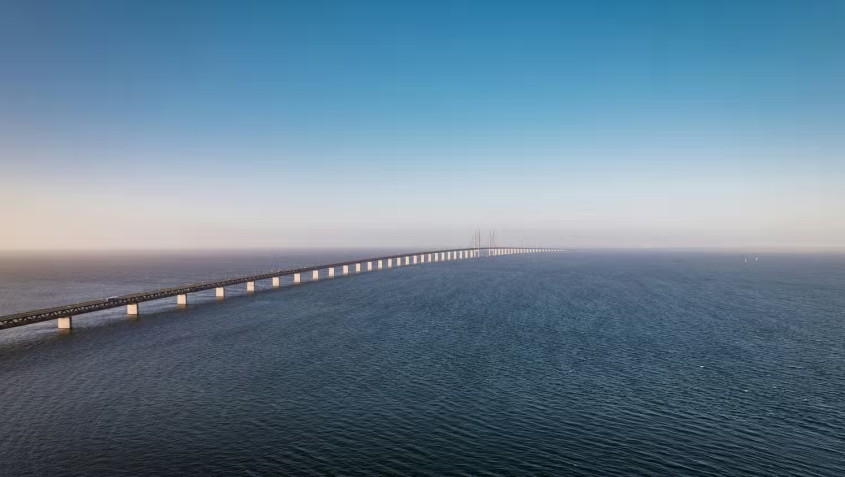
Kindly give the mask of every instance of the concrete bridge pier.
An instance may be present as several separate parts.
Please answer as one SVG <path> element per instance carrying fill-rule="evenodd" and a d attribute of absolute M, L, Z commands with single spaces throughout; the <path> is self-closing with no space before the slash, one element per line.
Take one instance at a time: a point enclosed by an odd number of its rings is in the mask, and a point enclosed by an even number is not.
<path fill-rule="evenodd" d="M 392 268 L 392 259 L 387 259 L 387 268 Z"/>
<path fill-rule="evenodd" d="M 301 282 L 301 278 L 300 273 L 295 273 L 293 279 L 293 283 L 296 284 L 300 284 Z"/>
<path fill-rule="evenodd" d="M 139 314 L 138 303 L 130 303 L 132 304 L 127 304 L 127 315 L 132 316 L 136 316 Z"/>
<path fill-rule="evenodd" d="M 188 303 L 188 294 L 186 293 L 184 294 L 178 294 L 177 297 L 177 305 L 182 306 L 186 306 Z"/>
<path fill-rule="evenodd" d="M 215 290 L 215 292 L 216 298 L 221 299 L 225 298 L 225 288 L 223 287 L 217 287 Z"/>
<path fill-rule="evenodd" d="M 335 268 L 331 267 L 329 268 L 328 269 L 328 277 L 330 278 L 334 278 L 334 269 Z"/>
<path fill-rule="evenodd" d="M 383 262 L 382 260 L 378 260 L 377 262 L 377 266 L 378 270 L 382 270 L 383 268 Z"/>
<path fill-rule="evenodd" d="M 57 326 L 59 331 L 70 331 L 72 328 L 72 319 L 71 315 L 66 317 L 62 317 L 58 318 L 57 322 Z"/>
<path fill-rule="evenodd" d="M 317 270 L 313 270 L 312 273 L 312 281 L 317 281 L 319 278 L 319 271 Z"/>
<path fill-rule="evenodd" d="M 253 281 L 248 281 L 246 284 L 248 293 L 252 293 L 255 292 L 255 282 Z"/>
<path fill-rule="evenodd" d="M 396 260 L 396 265 L 397 267 L 401 267 L 402 265 L 402 259 L 401 257 L 397 257 Z"/>
<path fill-rule="evenodd" d="M 371 261 L 369 262 L 367 262 L 367 271 L 372 271 L 373 269 L 373 262 Z"/>
<path fill-rule="evenodd" d="M 272 284 L 273 288 L 280 288 L 280 277 L 273 277 L 272 280 Z"/>
<path fill-rule="evenodd" d="M 418 262 L 418 257 L 419 256 L 415 255 L 413 257 L 413 264 L 415 264 L 415 266 Z"/>
<path fill-rule="evenodd" d="M 348 265 L 343 265 L 343 269 L 342 271 L 343 275 L 348 275 L 349 271 L 349 269 Z"/>
<path fill-rule="evenodd" d="M 355 269 L 356 273 L 360 273 L 361 271 L 361 263 L 356 263 L 356 265 Z"/>

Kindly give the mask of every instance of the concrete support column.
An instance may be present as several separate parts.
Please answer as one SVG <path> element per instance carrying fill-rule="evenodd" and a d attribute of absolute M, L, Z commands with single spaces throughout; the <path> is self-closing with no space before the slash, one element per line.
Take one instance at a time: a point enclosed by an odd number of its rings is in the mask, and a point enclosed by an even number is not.
<path fill-rule="evenodd" d="M 392 266 L 392 259 L 387 259 L 387 268 L 391 268 Z"/>
<path fill-rule="evenodd" d="M 373 262 L 371 261 L 369 262 L 367 262 L 367 271 L 372 271 L 373 269 Z"/>
<path fill-rule="evenodd" d="M 415 255 L 413 257 L 413 264 L 417 264 L 418 262 L 418 257 L 419 256 Z"/>
<path fill-rule="evenodd" d="M 402 266 L 402 259 L 401 257 L 397 257 L 396 260 L 396 266 L 398 267 Z"/>
<path fill-rule="evenodd" d="M 405 265 L 409 265 L 410 263 L 410 258 L 411 257 L 407 256 L 405 258 Z"/>
<path fill-rule="evenodd" d="M 382 260 L 378 260 L 377 262 L 377 266 L 378 270 L 382 270 L 383 268 L 383 262 Z"/>
<path fill-rule="evenodd" d="M 255 282 L 253 281 L 248 281 L 246 284 L 247 288 L 247 292 L 251 292 L 250 293 L 255 291 Z"/>
<path fill-rule="evenodd" d="M 334 269 L 335 268 L 331 267 L 329 268 L 328 269 L 328 277 L 330 278 L 334 278 Z"/>
<path fill-rule="evenodd" d="M 215 290 L 216 299 L 217 298 L 225 298 L 225 288 L 223 287 L 217 287 Z"/>
<path fill-rule="evenodd" d="M 188 294 L 178 294 L 177 297 L 177 305 L 184 306 L 188 304 Z"/>
<path fill-rule="evenodd" d="M 432 260 L 432 255 L 433 254 L 429 253 L 427 258 L 427 262 L 430 263 Z"/>
<path fill-rule="evenodd" d="M 66 317 L 62 317 L 58 318 L 57 322 L 57 326 L 59 330 L 71 330 L 72 328 L 72 319 L 71 315 Z"/>
<path fill-rule="evenodd" d="M 343 265 L 343 267 L 342 271 L 343 275 L 348 275 L 349 271 L 349 266 L 347 265 Z"/>
<path fill-rule="evenodd" d="M 272 277 L 272 284 L 273 288 L 280 288 L 280 277 Z"/>
<path fill-rule="evenodd" d="M 132 304 L 127 304 L 127 315 L 133 316 L 137 316 L 139 313 L 138 304 L 136 303 L 130 303 Z"/>
<path fill-rule="evenodd" d="M 301 283 L 301 278 L 299 273 L 296 273 L 294 274 L 293 283 L 297 284 Z"/>
<path fill-rule="evenodd" d="M 356 273 L 360 273 L 361 271 L 361 263 L 357 263 L 355 266 L 355 269 Z"/>
<path fill-rule="evenodd" d="M 319 278 L 319 270 L 313 270 L 312 273 L 312 279 L 313 281 L 317 281 Z"/>
<path fill-rule="evenodd" d="M 439 253 L 435 253 L 434 256 L 434 262 L 438 262 L 439 260 L 439 255 L 440 255 Z"/>

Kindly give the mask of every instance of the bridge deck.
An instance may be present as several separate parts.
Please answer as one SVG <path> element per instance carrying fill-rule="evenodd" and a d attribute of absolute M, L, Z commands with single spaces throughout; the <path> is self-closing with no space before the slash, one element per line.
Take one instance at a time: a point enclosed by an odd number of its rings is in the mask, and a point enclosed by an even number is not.
<path fill-rule="evenodd" d="M 327 264 L 322 264 L 292 269 L 276 270 L 259 274 L 191 284 L 118 296 L 110 299 L 101 299 L 18 313 L 4 316 L 0 316 L 0 329 L 16 327 L 50 320 L 108 309 L 195 292 L 277 277 L 286 276 L 318 270 L 375 261 L 392 259 L 409 256 L 466 251 L 470 250 L 481 251 L 509 249 L 514 247 L 482 247 L 425 251 L 359 259 Z"/>

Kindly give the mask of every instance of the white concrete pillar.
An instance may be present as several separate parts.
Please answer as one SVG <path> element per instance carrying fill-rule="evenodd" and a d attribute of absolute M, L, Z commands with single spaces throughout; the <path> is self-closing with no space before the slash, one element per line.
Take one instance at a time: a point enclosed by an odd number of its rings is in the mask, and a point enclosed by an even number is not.
<path fill-rule="evenodd" d="M 397 257 L 396 260 L 396 266 L 398 267 L 402 266 L 402 259 L 401 257 Z"/>
<path fill-rule="evenodd" d="M 296 273 L 294 274 L 293 283 L 297 284 L 301 283 L 301 280 L 300 273 Z"/>
<path fill-rule="evenodd" d="M 343 265 L 343 267 L 342 271 L 343 275 L 348 275 L 349 271 L 349 266 L 347 265 Z"/>
<path fill-rule="evenodd" d="M 328 277 L 330 278 L 334 278 L 334 269 L 333 267 L 329 267 L 328 270 Z"/>
<path fill-rule="evenodd" d="M 361 272 L 361 263 L 357 263 L 355 267 L 356 274 Z"/>
<path fill-rule="evenodd" d="M 378 260 L 377 262 L 377 266 L 378 270 L 382 270 L 383 268 L 383 260 Z"/>
<path fill-rule="evenodd" d="M 439 255 L 440 255 L 439 253 L 435 253 L 434 256 L 434 262 L 438 262 L 439 260 Z"/>
<path fill-rule="evenodd" d="M 391 268 L 392 266 L 392 259 L 387 259 L 387 268 Z"/>
<path fill-rule="evenodd" d="M 247 288 L 247 292 L 254 292 L 255 290 L 255 282 L 253 281 L 248 281 L 246 284 Z"/>
<path fill-rule="evenodd" d="M 317 281 L 319 278 L 319 270 L 313 270 L 312 273 L 312 279 L 313 281 Z"/>
<path fill-rule="evenodd" d="M 217 298 L 224 298 L 225 296 L 225 288 L 223 287 L 217 287 L 215 290 L 215 294 Z"/>
<path fill-rule="evenodd" d="M 409 265 L 410 263 L 410 258 L 411 257 L 407 256 L 405 258 L 405 265 Z"/>
<path fill-rule="evenodd" d="M 273 288 L 280 288 L 280 277 L 272 277 L 272 284 Z"/>
<path fill-rule="evenodd" d="M 72 328 L 72 319 L 71 315 L 66 317 L 62 317 L 58 318 L 57 323 L 58 321 L 57 326 L 59 330 L 71 330 Z"/>
<path fill-rule="evenodd" d="M 138 303 L 129 303 L 131 304 L 127 304 L 127 314 L 132 316 L 136 316 L 139 314 L 139 310 Z"/>
<path fill-rule="evenodd" d="M 413 258 L 413 264 L 417 264 L 418 262 L 418 255 L 414 255 Z"/>
<path fill-rule="evenodd" d="M 188 294 L 178 294 L 177 297 L 177 305 L 183 306 L 187 305 L 188 301 Z"/>
<path fill-rule="evenodd" d="M 427 262 L 430 263 L 432 260 L 432 255 L 433 254 L 429 253 L 427 258 Z"/>

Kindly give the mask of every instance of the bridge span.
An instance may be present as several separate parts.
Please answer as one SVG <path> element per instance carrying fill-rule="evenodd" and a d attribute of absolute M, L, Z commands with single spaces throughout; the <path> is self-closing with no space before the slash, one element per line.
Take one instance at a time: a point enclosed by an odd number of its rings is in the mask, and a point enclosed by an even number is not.
<path fill-rule="evenodd" d="M 336 269 L 341 270 L 342 276 L 389 268 L 486 257 L 493 257 L 527 253 L 556 252 L 563 251 L 559 249 L 515 247 L 482 247 L 480 248 L 437 250 L 368 258 L 328 264 L 322 264 L 298 268 L 272 271 L 265 273 L 186 285 L 142 292 L 96 300 L 0 316 L 0 330 L 57 319 L 58 330 L 63 331 L 71 330 L 74 316 L 97 311 L 125 306 L 129 316 L 139 315 L 141 303 L 175 296 L 177 304 L 181 306 L 188 305 L 188 294 L 206 290 L 215 289 L 217 298 L 225 298 L 225 288 L 245 283 L 247 292 L 255 292 L 255 281 L 271 280 L 274 288 L 280 288 L 280 276 L 293 276 L 293 284 L 302 283 L 302 275 L 311 272 L 311 281 L 319 280 L 321 270 L 325 270 L 325 277 L 334 279 Z"/>

